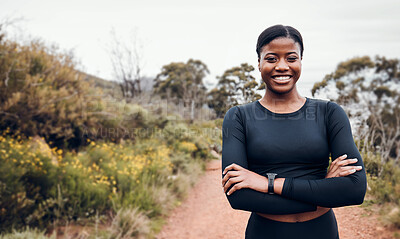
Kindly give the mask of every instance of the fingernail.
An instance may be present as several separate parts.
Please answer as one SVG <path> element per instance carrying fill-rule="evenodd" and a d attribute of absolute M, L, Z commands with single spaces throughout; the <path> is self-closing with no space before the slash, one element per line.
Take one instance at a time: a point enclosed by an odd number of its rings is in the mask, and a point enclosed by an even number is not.
<path fill-rule="evenodd" d="M 362 169 L 362 166 L 357 166 L 356 165 L 357 169 Z"/>
<path fill-rule="evenodd" d="M 344 154 L 343 157 L 347 157 L 347 154 Z"/>
<path fill-rule="evenodd" d="M 353 172 L 351 173 L 353 173 L 357 170 L 353 169 L 349 171 Z"/>
<path fill-rule="evenodd" d="M 358 160 L 359 159 L 356 158 L 352 159 L 353 162 L 357 162 Z"/>
<path fill-rule="evenodd" d="M 228 191 L 227 195 L 231 195 L 230 194 Z"/>

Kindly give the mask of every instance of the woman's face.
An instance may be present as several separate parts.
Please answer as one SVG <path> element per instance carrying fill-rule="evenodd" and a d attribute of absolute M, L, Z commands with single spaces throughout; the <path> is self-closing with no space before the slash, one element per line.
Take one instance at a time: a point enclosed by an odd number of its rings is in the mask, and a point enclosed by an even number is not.
<path fill-rule="evenodd" d="M 269 90 L 277 94 L 282 94 L 289 93 L 294 87 L 301 74 L 301 66 L 300 46 L 292 39 L 283 37 L 281 38 L 277 38 L 262 47 L 258 64 L 262 78 Z"/>

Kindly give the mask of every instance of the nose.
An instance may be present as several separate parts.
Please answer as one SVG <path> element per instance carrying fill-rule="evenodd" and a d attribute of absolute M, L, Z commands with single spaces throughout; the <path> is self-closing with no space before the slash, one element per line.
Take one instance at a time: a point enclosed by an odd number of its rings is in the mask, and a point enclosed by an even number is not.
<path fill-rule="evenodd" d="M 276 70 L 279 71 L 284 71 L 289 70 L 289 67 L 286 61 L 282 60 L 278 61 L 275 67 Z"/>

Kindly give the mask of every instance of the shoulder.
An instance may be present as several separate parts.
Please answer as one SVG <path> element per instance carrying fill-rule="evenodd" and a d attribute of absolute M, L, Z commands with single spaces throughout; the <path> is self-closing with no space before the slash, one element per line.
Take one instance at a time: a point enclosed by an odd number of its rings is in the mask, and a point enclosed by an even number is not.
<path fill-rule="evenodd" d="M 327 106 L 327 113 L 328 117 L 334 117 L 347 118 L 347 115 L 344 109 L 337 103 L 333 101 L 328 101 Z"/>
<path fill-rule="evenodd" d="M 225 115 L 225 119 L 226 118 L 232 119 L 233 117 L 237 117 L 240 119 L 244 119 L 249 112 L 251 112 L 251 110 L 253 110 L 256 105 L 257 102 L 256 101 L 252 101 L 254 102 L 246 103 L 234 106 L 228 109 L 228 110 Z"/>
<path fill-rule="evenodd" d="M 333 101 L 323 99 L 309 98 L 309 105 L 312 106 L 316 106 L 323 109 L 329 114 L 337 110 L 343 110 L 343 109 L 340 105 Z"/>
<path fill-rule="evenodd" d="M 330 125 L 334 122 L 343 121 L 348 121 L 348 117 L 344 109 L 337 103 L 333 101 L 323 99 L 319 99 L 309 98 L 309 108 L 317 108 L 317 112 L 318 111 L 320 116 L 324 118 L 326 124 Z"/>
<path fill-rule="evenodd" d="M 329 125 L 327 126 L 332 127 L 338 124 L 347 124 L 349 121 L 347 114 L 342 106 L 337 103 L 333 101 L 325 100 L 317 100 L 322 103 L 323 101 L 325 105 L 325 122 Z"/>
<path fill-rule="evenodd" d="M 307 97 L 309 101 L 309 105 L 315 106 L 322 107 L 326 108 L 328 103 L 331 101 L 327 100 L 319 99 L 315 98 L 311 98 Z"/>

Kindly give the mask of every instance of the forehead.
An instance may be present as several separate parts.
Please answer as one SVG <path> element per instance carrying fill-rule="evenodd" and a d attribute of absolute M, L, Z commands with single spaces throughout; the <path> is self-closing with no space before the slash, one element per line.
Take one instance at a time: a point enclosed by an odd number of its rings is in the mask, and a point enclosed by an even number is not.
<path fill-rule="evenodd" d="M 261 50 L 262 55 L 263 54 L 274 53 L 280 53 L 295 52 L 300 55 L 300 47 L 299 43 L 295 42 L 293 39 L 285 37 L 281 37 L 273 40 L 269 43 L 263 46 Z"/>

